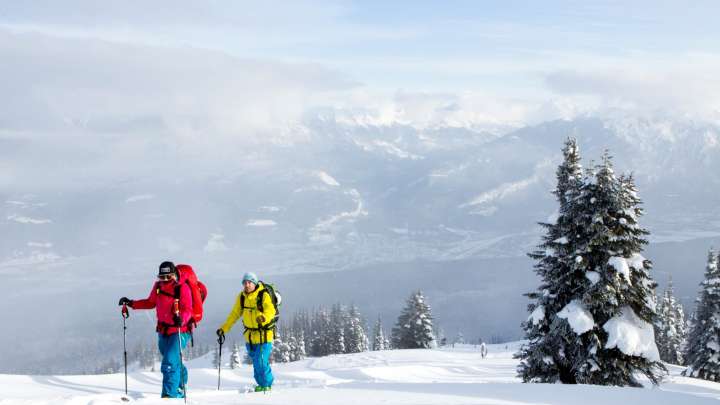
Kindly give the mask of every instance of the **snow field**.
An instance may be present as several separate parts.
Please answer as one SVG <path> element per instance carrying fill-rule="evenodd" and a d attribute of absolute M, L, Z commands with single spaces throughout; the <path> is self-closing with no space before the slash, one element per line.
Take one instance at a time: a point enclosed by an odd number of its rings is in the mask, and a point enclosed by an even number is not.
<path fill-rule="evenodd" d="M 669 366 L 672 375 L 658 388 L 651 387 L 643 389 L 576 385 L 522 384 L 516 377 L 517 360 L 511 358 L 519 343 L 488 345 L 489 355 L 484 359 L 480 356 L 479 349 L 471 345 L 459 345 L 455 348 L 381 351 L 307 359 L 298 362 L 273 365 L 276 381 L 273 392 L 266 394 L 244 392 L 253 386 L 251 365 L 244 365 L 238 370 L 222 369 L 222 391 L 217 391 L 217 369 L 211 368 L 209 356 L 188 362 L 190 374 L 188 404 L 286 404 L 301 405 L 436 404 L 449 405 L 472 404 L 501 405 L 579 404 L 588 405 L 635 403 L 698 405 L 716 403 L 720 400 L 720 384 L 695 379 L 680 377 L 681 367 Z M 122 404 L 121 397 L 124 391 L 124 374 L 111 375 L 55 376 L 0 375 L 0 405 L 38 405 L 42 404 L 85 405 Z M 130 403 L 143 404 L 182 403 L 182 399 L 166 400 L 159 398 L 161 373 L 144 371 L 130 373 L 128 380 Z"/>

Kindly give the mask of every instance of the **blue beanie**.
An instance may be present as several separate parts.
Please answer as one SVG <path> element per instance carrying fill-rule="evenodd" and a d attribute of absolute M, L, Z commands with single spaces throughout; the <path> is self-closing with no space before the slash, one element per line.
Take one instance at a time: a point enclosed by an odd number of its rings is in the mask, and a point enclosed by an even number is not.
<path fill-rule="evenodd" d="M 247 281 L 251 281 L 253 283 L 257 285 L 258 283 L 258 278 L 256 274 L 252 272 L 249 272 L 245 273 L 242 280 L 243 282 Z"/>

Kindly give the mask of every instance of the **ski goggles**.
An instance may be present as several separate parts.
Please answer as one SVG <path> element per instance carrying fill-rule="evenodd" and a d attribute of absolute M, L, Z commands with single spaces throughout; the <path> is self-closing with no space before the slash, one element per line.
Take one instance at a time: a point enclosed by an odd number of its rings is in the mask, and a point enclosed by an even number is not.
<path fill-rule="evenodd" d="M 165 274 L 161 275 L 158 275 L 158 280 L 163 281 L 168 281 L 172 280 L 173 276 L 173 274 Z"/>

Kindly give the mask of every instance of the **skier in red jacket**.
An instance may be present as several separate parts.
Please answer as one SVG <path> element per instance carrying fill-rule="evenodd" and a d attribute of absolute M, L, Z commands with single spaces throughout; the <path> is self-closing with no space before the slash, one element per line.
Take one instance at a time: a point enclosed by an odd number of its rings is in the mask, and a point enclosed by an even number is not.
<path fill-rule="evenodd" d="M 166 261 L 159 265 L 158 279 L 154 284 L 147 299 L 133 300 L 123 297 L 119 300 L 119 305 L 125 305 L 134 309 L 150 309 L 155 308 L 157 317 L 158 347 L 162 357 L 161 369 L 163 377 L 162 397 L 181 398 L 185 394 L 184 389 L 188 380 L 187 369 L 182 365 L 181 348 L 185 347 L 190 337 L 190 327 L 189 322 L 192 316 L 192 297 L 190 288 L 172 262 Z"/>

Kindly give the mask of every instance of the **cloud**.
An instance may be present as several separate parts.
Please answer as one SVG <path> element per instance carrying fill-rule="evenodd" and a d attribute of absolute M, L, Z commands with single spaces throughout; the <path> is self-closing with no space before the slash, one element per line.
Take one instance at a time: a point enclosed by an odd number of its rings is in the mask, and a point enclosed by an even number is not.
<path fill-rule="evenodd" d="M 720 79 L 716 73 L 720 68 L 720 56 L 708 54 L 681 54 L 674 57 L 681 61 L 660 59 L 650 62 L 644 61 L 643 66 L 639 66 L 635 63 L 628 63 L 621 66 L 587 70 L 560 70 L 545 75 L 545 81 L 549 89 L 556 94 L 586 106 L 594 105 L 594 110 L 617 109 L 634 112 L 649 112 L 661 110 L 708 120 L 717 120 L 720 116 Z"/>
<path fill-rule="evenodd" d="M 41 225 L 46 224 L 52 223 L 52 221 L 48 219 L 40 219 L 16 215 L 15 214 L 7 216 L 7 220 L 12 221 L 23 224 Z"/>
<path fill-rule="evenodd" d="M 124 201 L 127 203 L 133 203 L 141 201 L 150 200 L 155 198 L 155 196 L 151 194 L 143 194 L 141 195 L 136 195 L 129 197 Z"/>
<path fill-rule="evenodd" d="M 3 91 L 23 101 L 21 105 L 3 114 L 4 126 L 17 129 L 52 128 L 65 128 L 69 125 L 76 128 L 106 132 L 136 130 L 189 129 L 222 132 L 234 132 L 273 128 L 273 123 L 299 117 L 305 108 L 324 92 L 343 91 L 357 84 L 340 73 L 312 64 L 292 64 L 273 61 L 235 58 L 219 52 L 190 48 L 172 48 L 129 45 L 98 40 L 63 39 L 33 34 L 15 34 L 0 30 L 0 54 L 5 62 L 2 71 L 5 78 Z M 21 112 L 33 114 L 34 120 L 23 120 Z"/>
<path fill-rule="evenodd" d="M 350 1 L 290 2 L 280 8 L 253 2 L 213 2 L 199 6 L 192 2 L 130 2 L 101 6 L 90 0 L 77 0 L 70 4 L 16 2 L 6 5 L 0 18 L 0 91 L 9 101 L 0 112 L 0 187 L 70 187 L 150 176 L 170 182 L 185 178 L 230 175 L 249 168 L 264 168 L 278 164 L 266 144 L 292 145 L 312 138 L 302 125 L 320 111 L 329 111 L 338 122 L 359 125 L 409 125 L 419 129 L 456 127 L 502 134 L 508 130 L 549 120 L 564 119 L 616 109 L 633 111 L 659 109 L 718 120 L 720 85 L 715 73 L 720 66 L 715 48 L 702 41 L 695 41 L 703 52 L 688 50 L 689 39 L 703 39 L 689 30 L 656 36 L 675 12 L 652 8 L 640 18 L 622 18 L 626 5 L 580 7 L 575 11 L 554 3 L 553 21 L 536 22 L 507 8 L 494 9 L 492 17 L 454 10 L 423 6 L 404 11 L 413 15 L 399 23 L 390 15 L 374 14 Z M 638 24 L 651 31 L 638 33 Z"/>
<path fill-rule="evenodd" d="M 246 226 L 255 227 L 273 227 L 277 226 L 277 224 L 274 220 L 266 219 L 251 219 L 246 222 Z"/>
<path fill-rule="evenodd" d="M 339 72 L 311 63 L 296 64 L 265 60 L 235 58 L 223 53 L 199 49 L 131 45 L 92 39 L 68 39 L 35 34 L 18 34 L 0 30 L 0 73 L 4 79 L 0 83 L 0 93 L 13 101 L 0 110 L 0 155 L 7 177 L 0 178 L 5 186 L 63 187 L 111 178 L 131 178 L 140 174 L 173 179 L 185 174 L 198 176 L 250 165 L 262 165 L 263 157 L 256 152 L 248 152 L 248 146 L 267 143 L 293 143 L 298 132 L 292 130 L 310 107 L 327 104 L 332 94 L 346 92 L 358 84 Z M 238 148 L 247 151 L 237 155 Z"/>
<path fill-rule="evenodd" d="M 0 26 L 19 32 L 33 32 L 69 38 L 92 38 L 145 45 L 182 46 L 221 50 L 236 55 L 267 56 L 269 52 L 279 52 L 290 59 L 298 48 L 316 48 L 329 45 L 346 46 L 349 42 L 390 40 L 414 35 L 414 31 L 365 22 L 361 23 L 350 22 L 347 18 L 353 11 L 353 6 L 347 0 L 296 0 L 283 2 L 282 8 L 262 2 L 237 0 L 205 2 L 201 5 L 191 1 L 177 1 L 163 0 L 151 2 L 127 1 L 121 3 L 101 6 L 91 0 L 73 0 L 62 5 L 44 2 L 40 4 L 20 3 L 7 4 L 0 19 Z"/>

